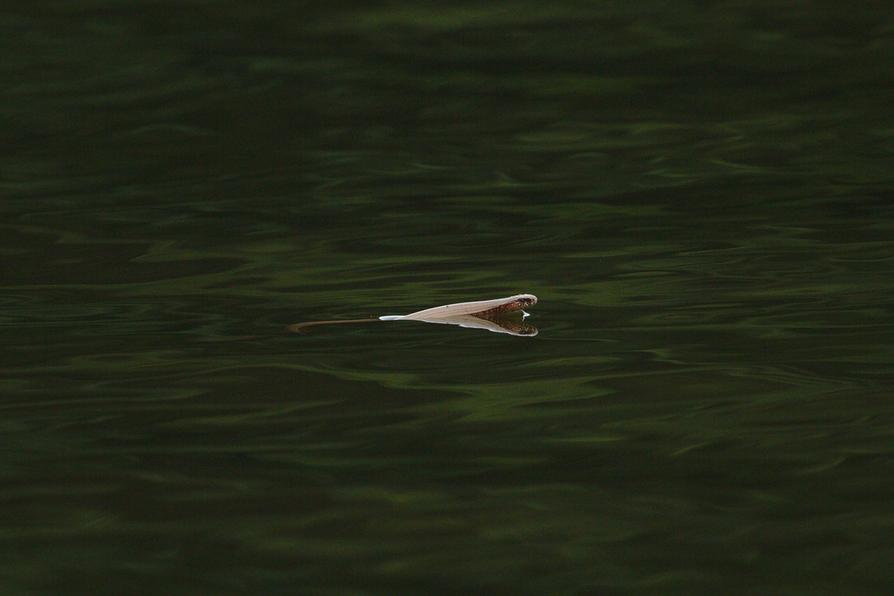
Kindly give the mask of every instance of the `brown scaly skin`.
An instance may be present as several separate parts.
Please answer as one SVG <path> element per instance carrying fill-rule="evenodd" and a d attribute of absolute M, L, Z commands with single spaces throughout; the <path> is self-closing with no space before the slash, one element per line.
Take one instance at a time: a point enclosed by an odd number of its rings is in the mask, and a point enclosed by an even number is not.
<path fill-rule="evenodd" d="M 479 318 L 490 319 L 507 315 L 507 314 L 520 311 L 527 307 L 534 305 L 537 301 L 536 298 L 526 298 L 520 298 L 508 303 L 499 306 L 473 315 Z"/>

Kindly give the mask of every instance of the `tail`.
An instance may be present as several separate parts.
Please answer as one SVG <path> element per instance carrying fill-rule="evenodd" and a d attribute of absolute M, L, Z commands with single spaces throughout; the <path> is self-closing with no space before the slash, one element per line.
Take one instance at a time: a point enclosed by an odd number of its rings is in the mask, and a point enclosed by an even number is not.
<path fill-rule="evenodd" d="M 303 334 L 307 333 L 306 329 L 314 326 L 343 324 L 352 324 L 373 322 L 377 322 L 379 319 L 370 318 L 370 319 L 337 320 L 312 321 L 288 325 L 286 329 L 292 333 Z"/>

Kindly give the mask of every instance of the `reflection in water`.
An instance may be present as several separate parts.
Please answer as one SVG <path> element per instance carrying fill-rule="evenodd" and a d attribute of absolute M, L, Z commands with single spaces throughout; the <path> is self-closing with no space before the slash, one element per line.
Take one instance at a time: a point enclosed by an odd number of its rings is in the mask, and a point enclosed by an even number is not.
<path fill-rule="evenodd" d="M 483 329 L 493 332 L 521 336 L 533 337 L 538 334 L 538 329 L 527 321 L 527 313 L 514 315 L 505 315 L 488 318 L 474 315 L 462 315 L 447 317 L 425 319 L 419 318 L 402 320 L 412 320 L 430 323 L 456 325 L 466 328 Z"/>

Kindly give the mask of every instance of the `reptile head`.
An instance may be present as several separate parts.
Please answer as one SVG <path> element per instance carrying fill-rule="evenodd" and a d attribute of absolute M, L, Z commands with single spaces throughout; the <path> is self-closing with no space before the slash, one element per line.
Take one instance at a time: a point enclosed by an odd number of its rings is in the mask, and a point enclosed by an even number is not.
<path fill-rule="evenodd" d="M 531 294 L 521 294 L 516 297 L 516 302 L 519 308 L 523 308 L 535 305 L 538 301 L 537 297 Z"/>

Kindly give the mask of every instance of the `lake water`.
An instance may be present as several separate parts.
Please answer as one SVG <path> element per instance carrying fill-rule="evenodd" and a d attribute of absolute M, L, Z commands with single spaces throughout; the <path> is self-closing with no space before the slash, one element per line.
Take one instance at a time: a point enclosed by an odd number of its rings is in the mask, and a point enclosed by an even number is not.
<path fill-rule="evenodd" d="M 883 4 L 733 2 L 395 3 L 169 2 L 26 2 L 0 12 L 0 195 L 0 401 L 3 456 L 0 460 L 0 586 L 4 594 L 58 593 L 889 594 L 894 584 L 894 18 Z M 296 321 L 364 318 L 525 292 L 537 294 L 533 338 L 410 322 L 318 327 L 303 336 L 285 331 Z"/>

